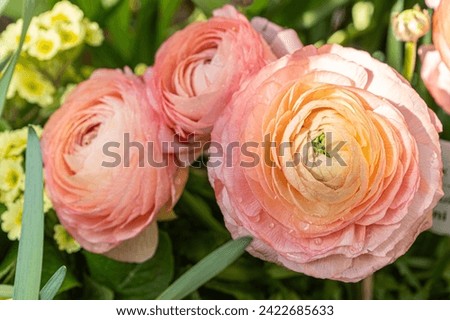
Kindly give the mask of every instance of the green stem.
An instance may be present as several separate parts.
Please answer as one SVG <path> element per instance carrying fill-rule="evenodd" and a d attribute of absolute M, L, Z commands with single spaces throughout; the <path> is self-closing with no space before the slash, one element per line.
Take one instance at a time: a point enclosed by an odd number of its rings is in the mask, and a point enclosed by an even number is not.
<path fill-rule="evenodd" d="M 417 49 L 417 42 L 410 41 L 412 42 L 406 42 L 405 45 L 405 56 L 403 72 L 403 76 L 410 82 L 412 80 L 415 68 L 416 63 Z"/>
<path fill-rule="evenodd" d="M 13 293 L 13 287 L 10 285 L 6 285 L 0 284 L 0 299 L 7 299 L 12 297 Z"/>
<path fill-rule="evenodd" d="M 362 280 L 361 295 L 362 299 L 365 300 L 372 300 L 373 298 L 373 274 Z"/>

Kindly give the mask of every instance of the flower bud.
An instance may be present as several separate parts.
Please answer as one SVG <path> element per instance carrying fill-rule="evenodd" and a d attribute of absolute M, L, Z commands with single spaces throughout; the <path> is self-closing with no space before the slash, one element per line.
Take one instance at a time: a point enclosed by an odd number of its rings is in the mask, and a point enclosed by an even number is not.
<path fill-rule="evenodd" d="M 421 10 L 419 6 L 415 5 L 414 8 L 406 10 L 393 16 L 392 20 L 393 26 L 393 30 L 395 37 L 399 40 L 407 42 L 415 42 L 429 31 L 431 23 L 430 15 L 427 10 Z"/>

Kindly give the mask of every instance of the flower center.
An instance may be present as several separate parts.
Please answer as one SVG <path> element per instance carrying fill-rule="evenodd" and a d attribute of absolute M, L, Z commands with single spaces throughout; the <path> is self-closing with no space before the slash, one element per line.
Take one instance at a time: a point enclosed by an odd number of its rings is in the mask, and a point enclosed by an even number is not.
<path fill-rule="evenodd" d="M 314 153 L 316 155 L 322 154 L 329 158 L 330 158 L 330 154 L 326 151 L 326 139 L 325 134 L 323 131 L 321 134 L 317 136 L 311 141 Z"/>

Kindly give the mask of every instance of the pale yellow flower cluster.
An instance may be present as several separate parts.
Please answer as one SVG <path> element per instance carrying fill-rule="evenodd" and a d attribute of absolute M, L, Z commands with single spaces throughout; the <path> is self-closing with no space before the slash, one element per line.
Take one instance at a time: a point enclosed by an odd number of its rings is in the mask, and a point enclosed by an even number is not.
<path fill-rule="evenodd" d="M 27 128 L 23 128 L 17 130 L 0 132 L 0 203 L 6 207 L 6 211 L 2 213 L 0 218 L 2 230 L 7 233 L 10 240 L 16 240 L 20 238 L 21 228 L 21 222 L 23 206 L 23 199 L 25 182 L 24 161 L 24 154 L 27 142 Z M 44 194 L 44 211 L 47 212 L 53 207 L 48 197 Z M 42 132 L 42 128 L 35 126 L 35 130 L 39 137 Z"/>
<path fill-rule="evenodd" d="M 54 238 L 58 246 L 59 250 L 64 251 L 68 253 L 74 253 L 80 250 L 80 244 L 74 239 L 73 238 L 62 225 L 58 224 L 54 226 Z"/>
<path fill-rule="evenodd" d="M 10 99 L 17 95 L 29 102 L 45 108 L 54 102 L 55 89 L 52 77 L 49 77 L 46 62 L 60 59 L 65 60 L 64 54 L 70 50 L 75 50 L 85 43 L 91 46 L 98 46 L 102 43 L 104 38 L 103 33 L 98 24 L 87 19 L 81 9 L 69 1 L 65 0 L 56 3 L 52 10 L 43 13 L 32 19 L 24 43 L 21 57 L 15 71 L 8 93 L 7 98 Z M 0 36 L 0 61 L 3 61 L 17 49 L 20 39 L 23 22 L 21 19 L 9 25 Z M 62 60 L 59 64 L 65 64 Z"/>

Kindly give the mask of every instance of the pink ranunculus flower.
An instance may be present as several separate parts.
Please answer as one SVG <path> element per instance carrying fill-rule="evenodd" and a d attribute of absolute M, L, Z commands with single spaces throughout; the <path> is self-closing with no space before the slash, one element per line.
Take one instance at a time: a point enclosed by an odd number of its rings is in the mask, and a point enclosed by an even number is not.
<path fill-rule="evenodd" d="M 450 19 L 449 15 L 450 9 L 450 0 L 441 0 L 435 10 L 433 16 L 433 41 L 436 48 L 440 53 L 442 59 L 450 70 Z"/>
<path fill-rule="evenodd" d="M 278 36 L 279 40 L 269 45 L 264 39 L 252 26 L 249 21 L 232 6 L 227 5 L 222 8 L 214 11 L 213 17 L 207 21 L 193 23 L 182 30 L 177 32 L 162 44 L 156 55 L 154 67 L 145 77 L 149 90 L 150 99 L 167 124 L 178 137 L 182 141 L 188 142 L 194 135 L 201 141 L 208 140 L 210 132 L 217 118 L 229 102 L 234 92 L 238 90 L 246 77 L 256 72 L 269 62 L 277 58 L 271 50 L 271 46 L 278 53 L 288 52 L 295 45 L 301 45 L 296 34 L 291 32 Z M 273 33 L 277 34 L 282 30 L 274 30 Z M 267 29 L 273 29 L 271 24 Z"/>
<path fill-rule="evenodd" d="M 443 108 L 446 112 L 450 114 L 450 70 L 443 61 L 438 51 L 431 45 L 424 46 L 420 46 L 419 53 L 422 62 L 421 73 L 421 77 L 425 85 L 438 105 Z"/>
<path fill-rule="evenodd" d="M 444 109 L 448 113 L 450 113 L 450 18 L 447 16 L 450 11 L 450 0 L 444 0 L 434 4 L 426 2 L 429 6 L 433 5 L 436 9 L 433 18 L 433 36 L 434 46 L 428 45 L 423 46 L 419 49 L 419 53 L 422 62 L 421 75 L 425 85 L 438 105 Z"/>
<path fill-rule="evenodd" d="M 251 235 L 254 239 L 248 250 L 254 256 L 283 265 L 290 269 L 316 277 L 352 282 L 360 280 L 393 261 L 406 252 L 420 232 L 431 226 L 432 210 L 442 195 L 442 164 L 438 133 L 442 129 L 439 120 L 407 82 L 393 69 L 371 57 L 368 53 L 335 45 L 328 45 L 319 49 L 309 46 L 268 65 L 257 73 L 242 90 L 234 95 L 229 107 L 217 122 L 211 135 L 212 145 L 210 150 L 209 177 L 225 219 L 226 225 L 234 238 Z M 214 147 L 221 144 L 224 151 L 221 155 Z"/>
<path fill-rule="evenodd" d="M 44 129 L 42 143 L 46 187 L 60 221 L 83 248 L 91 252 L 104 254 L 114 259 L 131 262 L 142 262 L 153 255 L 157 246 L 157 233 L 156 218 L 172 208 L 178 198 L 187 178 L 187 170 L 176 167 L 171 159 L 163 155 L 162 148 L 159 138 L 162 131 L 166 130 L 158 116 L 149 105 L 146 95 L 143 81 L 128 70 L 97 70 L 90 79 L 82 83 L 69 95 L 64 103 L 50 118 Z M 166 158 L 167 165 L 163 165 Z"/>

